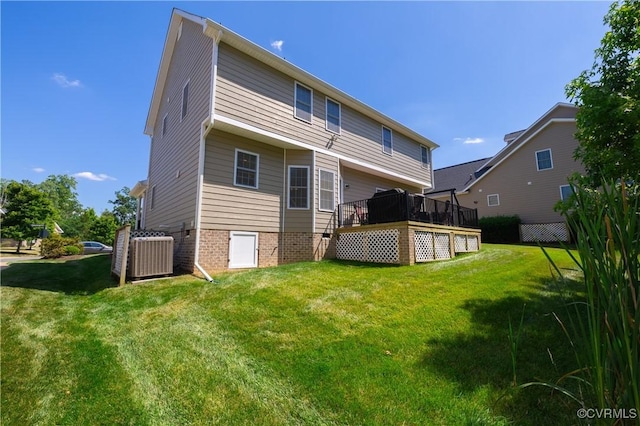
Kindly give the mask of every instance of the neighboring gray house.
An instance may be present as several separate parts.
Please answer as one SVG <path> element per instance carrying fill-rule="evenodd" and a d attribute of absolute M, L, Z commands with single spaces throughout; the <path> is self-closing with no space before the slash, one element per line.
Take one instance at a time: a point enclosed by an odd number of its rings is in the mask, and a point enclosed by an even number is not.
<path fill-rule="evenodd" d="M 570 195 L 571 191 L 567 178 L 575 172 L 584 173 L 584 167 L 572 157 L 578 143 L 575 138 L 577 106 L 559 102 L 526 129 L 505 135 L 506 146 L 492 158 L 485 159 L 440 169 L 434 171 L 434 180 L 438 185 L 433 191 L 456 188 L 456 196 L 462 205 L 478 208 L 478 217 L 505 215 L 519 215 L 525 225 L 542 225 L 532 231 L 537 234 L 530 237 L 536 239 L 547 229 L 550 238 L 564 230 L 564 218 L 553 209 L 558 201 Z M 530 227 L 524 227 L 523 240 L 528 240 Z M 449 194 L 434 194 L 434 197 L 445 198 Z"/>
<path fill-rule="evenodd" d="M 205 272 L 230 268 L 260 267 L 335 256 L 336 213 L 339 203 L 368 198 L 377 190 L 399 187 L 418 194 L 433 187 L 431 154 L 435 143 L 303 70 L 209 19 L 173 9 L 145 128 L 151 140 L 148 176 L 130 192 L 140 199 L 138 223 L 141 228 L 165 231 L 175 237 L 177 263 L 186 270 Z"/>

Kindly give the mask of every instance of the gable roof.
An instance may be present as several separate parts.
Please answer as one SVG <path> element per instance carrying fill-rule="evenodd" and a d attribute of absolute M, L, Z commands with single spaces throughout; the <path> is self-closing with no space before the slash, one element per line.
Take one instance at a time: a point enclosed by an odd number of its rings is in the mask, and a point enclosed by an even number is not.
<path fill-rule="evenodd" d="M 365 115 L 398 132 L 407 136 L 432 149 L 439 147 L 436 143 L 403 125 L 362 102 L 276 55 L 223 26 L 207 18 L 202 17 L 174 8 L 172 13 L 153 92 L 152 98 L 146 122 L 144 134 L 152 135 L 160 107 L 163 88 L 165 84 L 179 29 L 182 19 L 187 19 L 203 27 L 203 33 L 213 39 L 215 43 L 222 41 L 261 62 L 287 75 L 304 84 L 320 91 L 335 100 Z"/>
<path fill-rule="evenodd" d="M 479 177 L 477 173 L 481 166 L 487 162 L 490 158 L 484 158 L 434 170 L 434 182 L 435 186 L 432 192 L 436 192 L 442 190 L 452 189 L 461 190 L 469 185 L 473 181 Z"/>

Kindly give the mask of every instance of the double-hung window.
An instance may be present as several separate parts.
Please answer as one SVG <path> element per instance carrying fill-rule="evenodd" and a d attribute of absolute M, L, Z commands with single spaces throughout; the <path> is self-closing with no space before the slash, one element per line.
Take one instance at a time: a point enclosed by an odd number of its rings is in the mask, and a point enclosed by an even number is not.
<path fill-rule="evenodd" d="M 189 85 L 189 81 L 183 86 L 182 97 L 181 118 L 181 120 L 185 118 L 187 114 L 188 110 L 188 105 Z"/>
<path fill-rule="evenodd" d="M 341 130 L 341 106 L 339 103 L 332 100 L 326 97 L 326 130 L 335 133 L 340 134 Z"/>
<path fill-rule="evenodd" d="M 430 167 L 430 152 L 429 148 L 423 145 L 420 146 L 421 150 L 421 162 L 423 167 L 426 168 Z"/>
<path fill-rule="evenodd" d="M 258 154 L 236 149 L 234 173 L 234 185 L 249 188 L 258 188 L 259 157 Z"/>
<path fill-rule="evenodd" d="M 499 194 L 491 194 L 487 196 L 487 202 L 488 206 L 499 206 L 500 204 L 499 198 Z"/>
<path fill-rule="evenodd" d="M 305 121 L 311 123 L 312 116 L 313 94 L 311 89 L 300 84 L 300 83 L 295 82 L 295 100 L 294 115 L 295 117 Z"/>
<path fill-rule="evenodd" d="M 333 212 L 335 208 L 335 173 L 320 168 L 318 177 L 319 183 L 318 187 L 319 191 L 318 197 L 319 201 L 319 210 L 324 211 Z"/>
<path fill-rule="evenodd" d="M 382 126 L 382 144 L 383 152 L 387 154 L 391 155 L 393 150 L 392 132 L 389 128 Z"/>
<path fill-rule="evenodd" d="M 564 201 L 568 199 L 573 193 L 573 189 L 571 185 L 561 185 L 560 188 L 560 192 L 561 200 Z"/>
<path fill-rule="evenodd" d="M 288 191 L 288 209 L 309 209 L 309 166 L 289 166 L 289 177 L 288 182 L 289 186 Z"/>
<path fill-rule="evenodd" d="M 544 149 L 546 150 L 536 151 L 536 158 L 537 170 L 540 171 L 554 168 L 552 160 L 551 149 Z"/>

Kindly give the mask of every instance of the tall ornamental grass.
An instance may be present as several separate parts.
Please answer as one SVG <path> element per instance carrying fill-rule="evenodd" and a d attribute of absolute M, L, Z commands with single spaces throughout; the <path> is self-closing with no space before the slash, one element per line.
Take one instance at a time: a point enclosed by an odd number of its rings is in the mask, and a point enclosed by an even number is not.
<path fill-rule="evenodd" d="M 639 305 L 640 283 L 640 196 L 637 182 L 632 185 L 622 183 L 610 183 L 597 191 L 582 187 L 576 178 L 573 182 L 575 201 L 574 208 L 565 214 L 575 234 L 579 259 L 572 255 L 573 259 L 583 272 L 586 299 L 584 303 L 575 303 L 568 306 L 568 324 L 560 323 L 574 348 L 578 369 L 567 374 L 560 380 L 575 379 L 581 384 L 579 393 L 571 392 L 559 384 L 550 386 L 572 397 L 588 408 L 640 411 L 640 309 Z M 559 276 L 561 270 L 551 262 Z"/>

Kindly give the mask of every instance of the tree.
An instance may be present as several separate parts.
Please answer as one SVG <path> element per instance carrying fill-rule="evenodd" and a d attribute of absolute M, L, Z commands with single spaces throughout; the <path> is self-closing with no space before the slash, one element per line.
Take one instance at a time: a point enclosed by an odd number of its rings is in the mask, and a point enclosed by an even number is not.
<path fill-rule="evenodd" d="M 115 193 L 116 199 L 114 200 L 109 200 L 109 203 L 113 204 L 112 212 L 119 226 L 123 226 L 129 224 L 133 226 L 135 223 L 137 206 L 137 202 L 136 198 L 129 195 L 130 189 L 126 186 Z"/>
<path fill-rule="evenodd" d="M 623 178 L 639 179 L 640 169 L 640 0 L 624 0 L 612 4 L 603 21 L 610 28 L 601 41 L 601 46 L 595 50 L 595 60 L 591 69 L 584 71 L 566 87 L 566 94 L 579 108 L 577 115 L 577 130 L 576 137 L 580 144 L 574 154 L 575 158 L 583 162 L 593 186 L 600 186 L 603 180 Z"/>
<path fill-rule="evenodd" d="M 111 212 L 105 210 L 91 225 L 89 231 L 88 239 L 109 245 L 113 244 L 115 237 L 115 233 L 118 227 L 115 217 Z"/>
<path fill-rule="evenodd" d="M 1 223 L 1 232 L 3 238 L 10 238 L 15 240 L 19 243 L 16 252 L 20 253 L 20 245 L 23 240 L 33 239 L 38 236 L 39 229 L 32 225 L 47 225 L 51 230 L 51 221 L 54 215 L 54 209 L 51 203 L 45 194 L 34 187 L 23 183 L 11 182 L 6 185 L 4 193 L 5 198 L 3 208 L 7 212 L 2 216 Z"/>
<path fill-rule="evenodd" d="M 78 200 L 78 195 L 76 191 L 77 181 L 74 177 L 66 175 L 50 175 L 36 187 L 45 193 L 51 202 L 56 212 L 54 220 L 58 221 L 65 233 L 71 236 L 77 236 L 74 227 L 74 222 L 83 211 L 81 203 Z"/>

